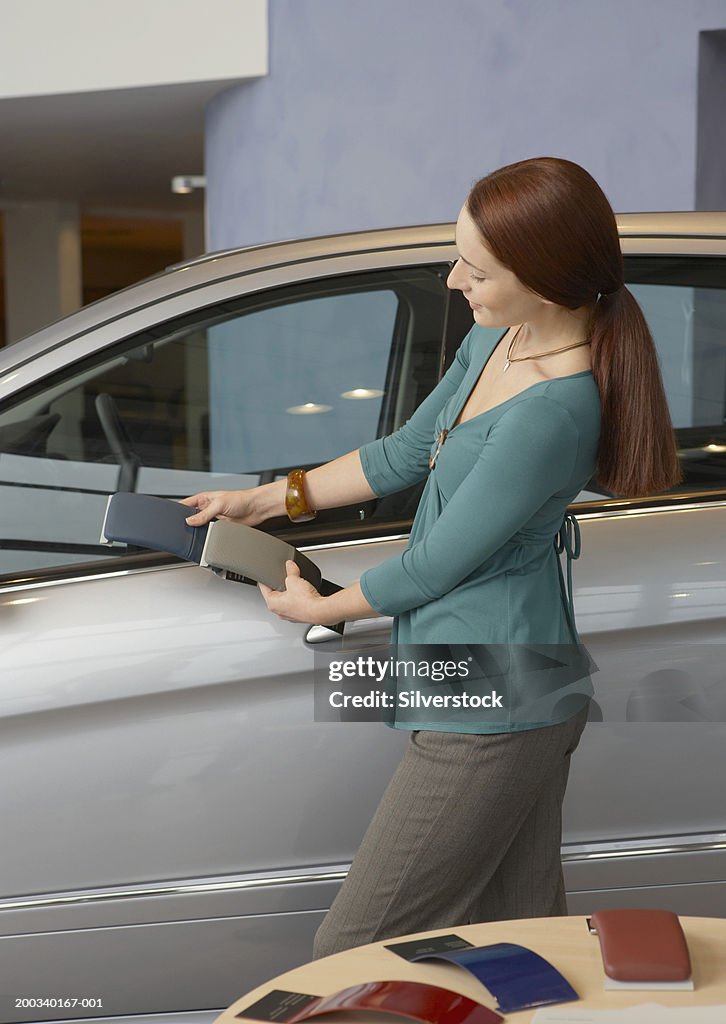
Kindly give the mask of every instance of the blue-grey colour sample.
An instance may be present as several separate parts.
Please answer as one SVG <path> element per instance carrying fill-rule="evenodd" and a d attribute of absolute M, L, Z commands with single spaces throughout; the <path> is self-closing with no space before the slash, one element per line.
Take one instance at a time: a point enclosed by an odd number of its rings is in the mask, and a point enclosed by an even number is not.
<path fill-rule="evenodd" d="M 270 0 L 270 76 L 240 85 L 218 96 L 208 108 L 206 154 L 210 249 L 333 232 L 452 220 L 475 178 L 515 159 L 554 154 L 580 162 L 601 182 L 616 210 L 692 209 L 694 204 L 699 32 L 726 28 L 726 0 L 555 0 L 545 5 L 526 0 L 365 0 Z"/>

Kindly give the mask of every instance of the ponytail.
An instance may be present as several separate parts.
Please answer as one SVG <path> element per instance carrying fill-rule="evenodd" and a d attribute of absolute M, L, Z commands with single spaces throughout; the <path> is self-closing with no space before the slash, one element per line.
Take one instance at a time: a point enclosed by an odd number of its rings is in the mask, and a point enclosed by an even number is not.
<path fill-rule="evenodd" d="M 600 296 L 594 307 L 591 322 L 591 350 L 592 372 L 600 393 L 602 415 L 596 479 L 609 492 L 628 497 L 644 496 L 664 491 L 682 480 L 677 448 L 654 343 L 642 310 L 630 291 L 623 285 L 614 291 Z"/>

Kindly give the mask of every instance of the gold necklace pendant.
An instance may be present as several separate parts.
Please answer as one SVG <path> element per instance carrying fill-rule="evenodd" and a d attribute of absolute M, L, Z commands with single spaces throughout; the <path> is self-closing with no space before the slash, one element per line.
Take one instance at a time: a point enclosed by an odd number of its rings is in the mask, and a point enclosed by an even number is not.
<path fill-rule="evenodd" d="M 504 365 L 502 371 L 502 373 L 507 371 L 514 360 L 512 357 L 514 347 L 521 332 L 524 325 L 523 323 L 517 330 L 509 345 Z"/>
<path fill-rule="evenodd" d="M 437 438 L 436 448 L 428 463 L 430 470 L 433 470 L 440 452 L 445 442 L 449 432 L 447 428 L 442 429 Z"/>

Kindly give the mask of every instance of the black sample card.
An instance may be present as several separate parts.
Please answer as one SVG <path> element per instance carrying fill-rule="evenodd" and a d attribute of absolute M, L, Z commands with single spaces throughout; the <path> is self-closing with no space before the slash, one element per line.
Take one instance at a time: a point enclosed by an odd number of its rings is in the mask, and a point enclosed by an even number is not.
<path fill-rule="evenodd" d="M 431 938 L 415 940 L 392 944 L 388 944 L 384 947 L 407 960 L 412 961 L 421 956 L 459 949 L 474 948 L 471 943 L 454 934 L 448 934 Z"/>
<path fill-rule="evenodd" d="M 317 1001 L 320 997 L 311 995 L 280 990 L 274 990 L 255 1003 L 239 1012 L 235 1016 L 241 1019 L 251 1019 L 269 1022 L 283 1022 L 287 1020 L 312 1002 Z"/>

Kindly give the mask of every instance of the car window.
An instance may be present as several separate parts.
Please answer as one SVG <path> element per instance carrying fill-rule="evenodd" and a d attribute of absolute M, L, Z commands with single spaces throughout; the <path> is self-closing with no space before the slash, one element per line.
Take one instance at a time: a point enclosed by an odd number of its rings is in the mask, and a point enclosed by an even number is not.
<path fill-rule="evenodd" d="M 119 489 L 179 498 L 203 489 L 250 487 L 283 476 L 292 468 L 319 465 L 402 425 L 438 381 L 446 299 L 446 266 L 374 272 L 311 282 L 243 298 L 223 309 L 211 308 L 132 338 L 122 337 L 92 361 L 45 380 L 39 390 L 0 415 L 0 499 L 4 508 L 0 528 L 0 574 L 77 563 L 127 553 L 123 545 L 111 549 L 98 545 L 107 496 Z M 418 491 L 321 515 L 322 524 L 359 530 L 372 518 L 379 524 L 413 514 Z"/>
<path fill-rule="evenodd" d="M 625 262 L 626 283 L 642 308 L 656 344 L 665 389 L 680 455 L 684 479 L 671 493 L 726 490 L 726 262 L 716 257 L 627 256 Z M 578 501 L 602 499 L 603 493 L 593 481 L 579 496 Z"/>
<path fill-rule="evenodd" d="M 630 288 L 642 307 L 656 343 L 672 420 L 676 433 L 684 479 L 675 491 L 726 490 L 726 262 L 713 258 L 633 258 L 627 263 Z"/>

